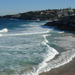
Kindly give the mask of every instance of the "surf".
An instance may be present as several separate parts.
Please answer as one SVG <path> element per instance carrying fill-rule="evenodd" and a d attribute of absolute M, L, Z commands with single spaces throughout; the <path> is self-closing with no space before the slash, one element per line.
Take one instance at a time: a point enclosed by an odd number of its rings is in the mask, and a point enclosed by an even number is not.
<path fill-rule="evenodd" d="M 38 74 L 36 75 L 38 75 L 43 72 L 45 71 L 43 69 L 49 64 L 47 62 L 54 58 L 58 53 L 59 55 L 59 52 L 53 48 L 48 45 L 47 43 L 49 42 L 46 38 L 46 37 L 52 35 L 50 34 L 45 34 L 47 35 L 43 35 L 45 41 L 42 43 L 48 47 L 48 50 L 46 51 L 48 51 L 46 55 L 45 56 L 44 61 L 38 66 L 42 66 L 38 68 L 40 69 L 37 70 Z"/>
<path fill-rule="evenodd" d="M 54 58 L 58 53 L 59 55 L 59 52 L 53 48 L 48 45 L 47 43 L 49 42 L 46 38 L 46 37 L 52 35 L 50 34 L 44 34 L 46 35 L 42 35 L 44 39 L 44 42 L 43 40 L 42 44 L 47 46 L 48 47 L 47 52 L 43 57 L 44 57 L 44 61 L 41 61 L 43 62 L 39 64 L 37 68 L 36 66 L 35 69 L 26 75 L 38 75 L 43 72 L 44 72 L 44 68 L 45 68 L 49 65 L 48 64 L 47 62 Z M 47 70 L 45 70 L 45 71 L 46 71 Z"/>
<path fill-rule="evenodd" d="M 41 32 L 36 31 L 31 33 L 29 32 L 23 31 L 20 33 L 12 34 L 14 33 L 10 34 L 0 34 L 1 38 L 3 36 L 20 36 L 31 35 L 42 34 L 47 33 L 51 30 L 49 28 L 47 31 Z M 7 29 L 5 29 L 0 32 L 8 31 L 7 30 Z"/>
<path fill-rule="evenodd" d="M 1 30 L 0 29 L 0 33 L 7 33 L 9 31 L 7 30 L 9 29 L 5 28 Z"/>

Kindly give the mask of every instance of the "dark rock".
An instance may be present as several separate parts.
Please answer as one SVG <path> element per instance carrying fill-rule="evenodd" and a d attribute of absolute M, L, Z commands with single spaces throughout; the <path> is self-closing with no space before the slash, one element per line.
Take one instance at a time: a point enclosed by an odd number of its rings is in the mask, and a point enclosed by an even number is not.
<path fill-rule="evenodd" d="M 55 28 L 56 29 L 62 30 L 65 31 L 75 31 L 75 21 L 72 21 L 69 19 L 70 20 L 66 19 L 65 20 L 55 21 L 46 23 L 45 26 L 50 26 Z"/>

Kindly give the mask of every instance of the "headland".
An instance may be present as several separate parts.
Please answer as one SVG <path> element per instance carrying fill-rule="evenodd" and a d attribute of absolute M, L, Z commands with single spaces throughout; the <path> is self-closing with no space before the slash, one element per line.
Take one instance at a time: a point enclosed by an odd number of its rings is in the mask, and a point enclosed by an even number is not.
<path fill-rule="evenodd" d="M 75 16 L 67 16 L 69 17 L 65 17 L 57 21 L 47 22 L 45 25 L 45 26 L 49 26 L 54 28 L 55 29 L 62 30 L 63 31 L 75 33 Z"/>
<path fill-rule="evenodd" d="M 33 11 L 29 11 L 22 13 L 15 14 L 9 15 L 0 16 L 0 18 L 13 19 L 18 19 L 29 20 L 33 20 L 44 21 L 49 20 L 47 21 L 52 20 L 59 20 L 63 18 L 63 17 L 70 16 L 74 16 L 75 14 L 75 9 L 67 8 L 63 9 L 49 9 L 43 10 Z"/>

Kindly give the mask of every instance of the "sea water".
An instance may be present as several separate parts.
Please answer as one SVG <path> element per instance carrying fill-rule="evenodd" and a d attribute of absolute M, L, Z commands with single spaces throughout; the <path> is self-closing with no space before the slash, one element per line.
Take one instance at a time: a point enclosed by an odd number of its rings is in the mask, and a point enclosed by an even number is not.
<path fill-rule="evenodd" d="M 73 38 L 71 33 L 66 33 L 62 31 L 60 31 L 54 30 L 48 27 L 44 26 L 43 25 L 47 22 L 45 21 L 29 21 L 23 20 L 7 19 L 0 19 L 0 75 L 38 75 L 39 73 L 48 71 L 52 69 L 53 68 L 55 68 L 65 64 L 71 61 L 72 59 L 75 55 L 75 38 Z M 54 59 L 55 58 L 58 54 L 58 57 Z"/>

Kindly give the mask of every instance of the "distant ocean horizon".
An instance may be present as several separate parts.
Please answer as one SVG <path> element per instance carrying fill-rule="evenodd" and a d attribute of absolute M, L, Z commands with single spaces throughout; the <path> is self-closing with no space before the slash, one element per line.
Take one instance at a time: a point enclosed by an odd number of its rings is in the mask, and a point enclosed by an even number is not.
<path fill-rule="evenodd" d="M 0 75 L 38 75 L 43 72 L 46 72 L 52 69 L 52 68 L 56 68 L 65 64 L 66 64 L 72 60 L 72 59 L 75 55 L 75 45 L 74 47 L 75 42 L 75 38 L 71 36 L 73 34 L 71 33 L 67 33 L 63 31 L 58 31 L 48 27 L 44 26 L 43 25 L 48 22 L 46 21 L 29 21 L 25 20 L 11 19 L 0 19 Z"/>

